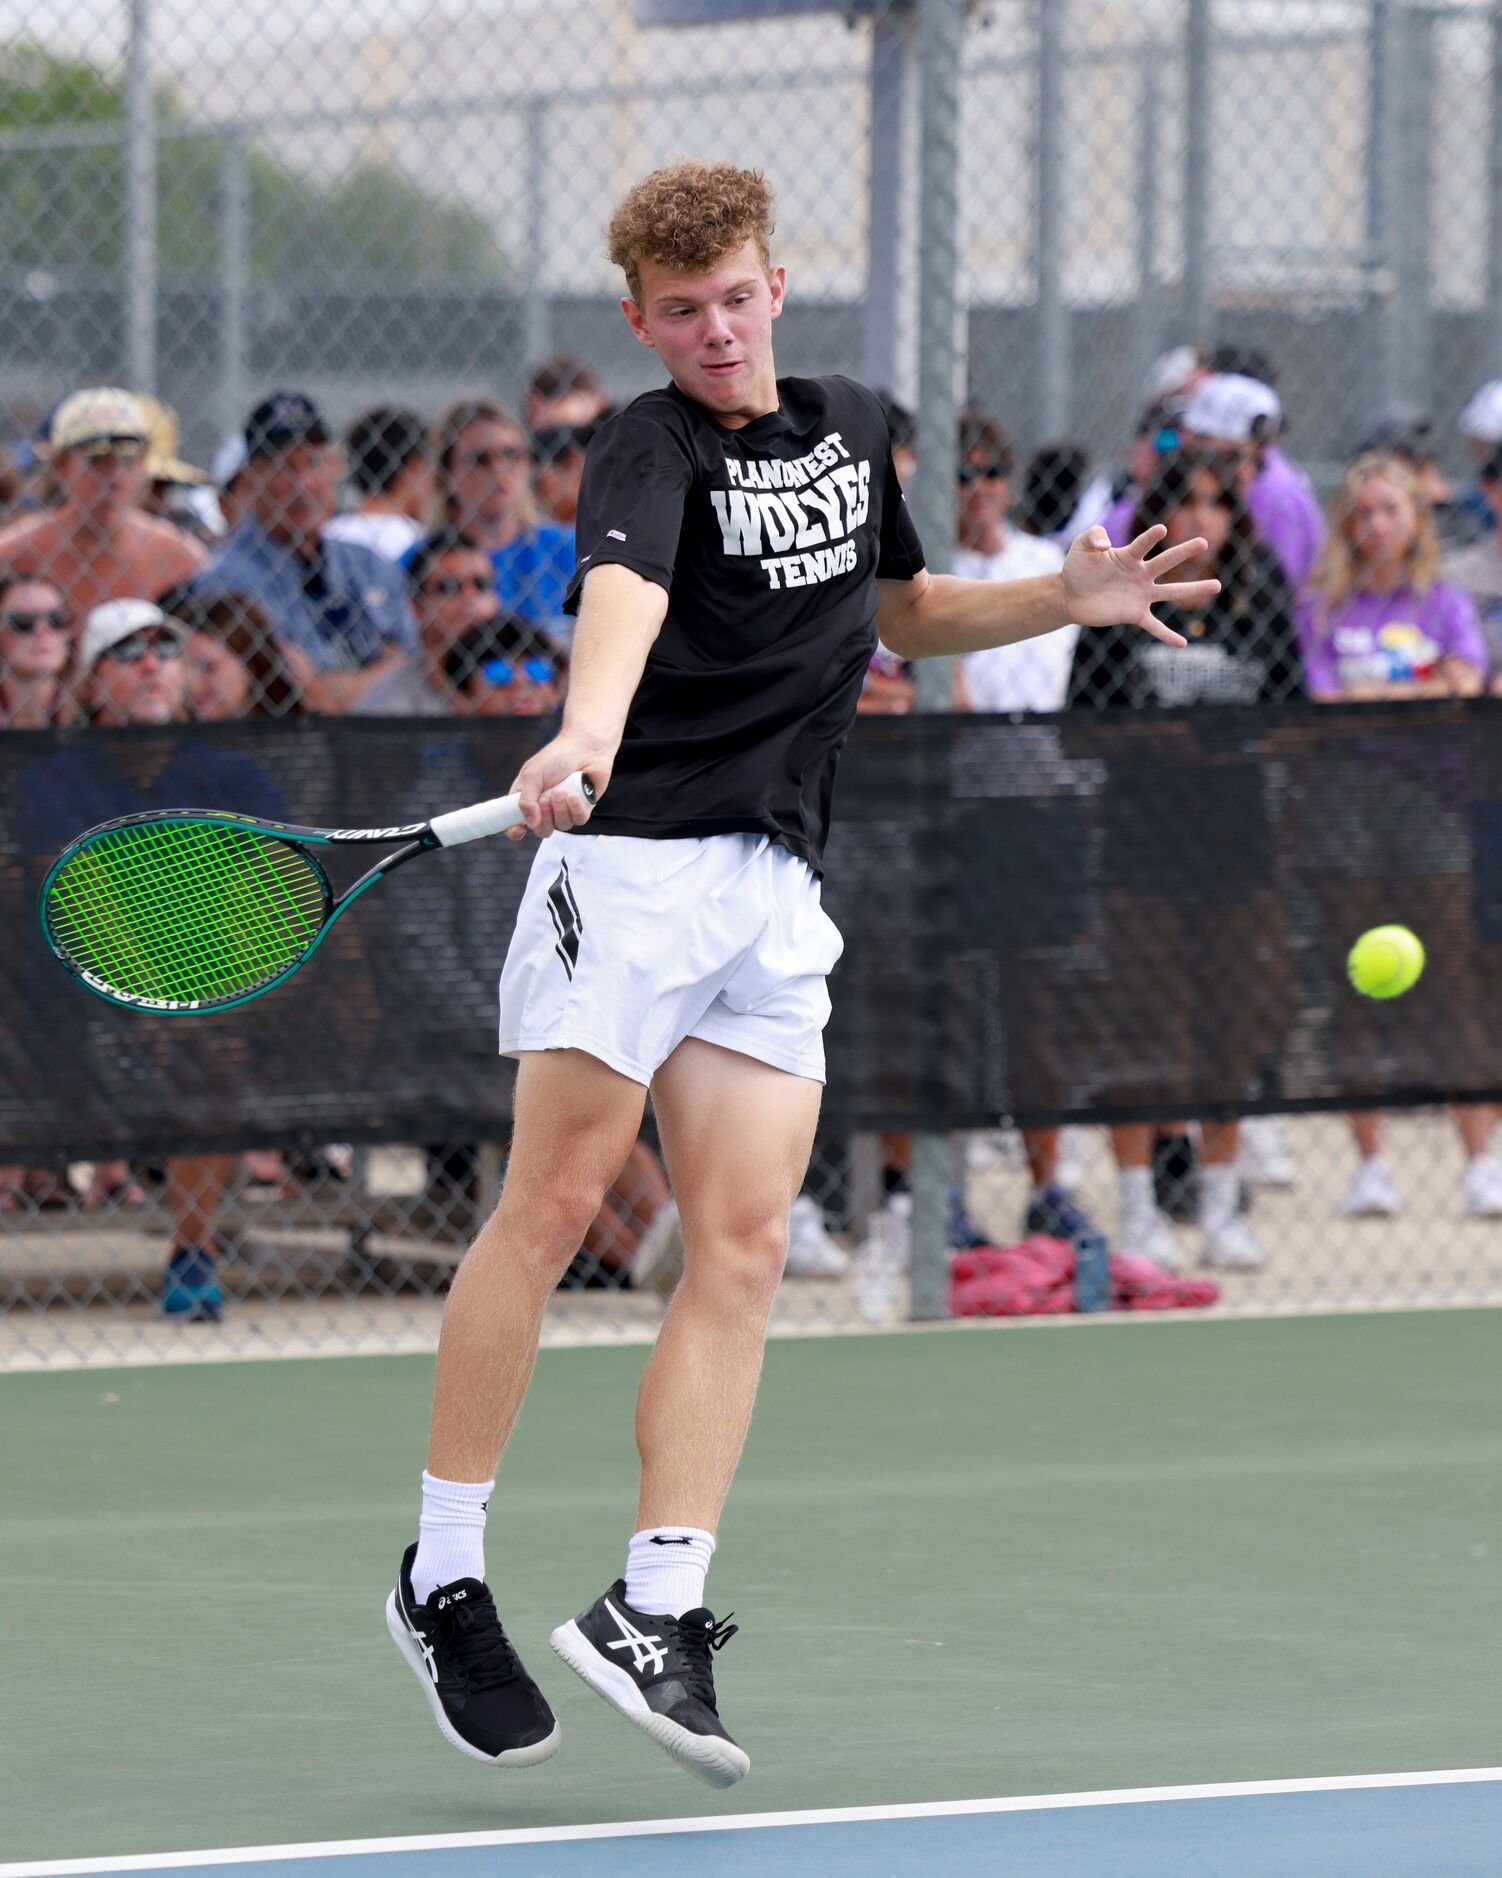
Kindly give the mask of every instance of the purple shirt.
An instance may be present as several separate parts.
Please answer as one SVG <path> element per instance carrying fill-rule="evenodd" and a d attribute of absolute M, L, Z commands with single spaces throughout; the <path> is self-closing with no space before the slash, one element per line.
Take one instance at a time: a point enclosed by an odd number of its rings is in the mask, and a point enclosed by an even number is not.
<path fill-rule="evenodd" d="M 1388 593 L 1355 592 L 1330 608 L 1317 596 L 1306 597 L 1299 605 L 1297 625 L 1308 687 L 1315 696 L 1332 697 L 1360 684 L 1419 681 L 1432 675 L 1441 659 L 1452 656 L 1465 660 L 1484 676 L 1488 665 L 1486 645 L 1472 600 L 1458 588 L 1438 581 L 1422 595 L 1407 587 Z"/>
<path fill-rule="evenodd" d="M 1264 450 L 1262 468 L 1248 495 L 1248 507 L 1261 539 L 1275 553 L 1296 592 L 1304 589 L 1317 561 L 1325 538 L 1325 521 L 1317 499 L 1304 474 L 1271 444 Z"/>
<path fill-rule="evenodd" d="M 1259 536 L 1275 555 L 1296 592 L 1305 588 L 1323 544 L 1326 529 L 1320 505 L 1303 473 L 1271 445 L 1264 450 L 1263 465 L 1247 496 L 1247 506 Z M 1131 490 L 1114 504 L 1103 522 L 1113 545 L 1122 547 L 1131 537 L 1132 520 L 1140 495 Z"/>

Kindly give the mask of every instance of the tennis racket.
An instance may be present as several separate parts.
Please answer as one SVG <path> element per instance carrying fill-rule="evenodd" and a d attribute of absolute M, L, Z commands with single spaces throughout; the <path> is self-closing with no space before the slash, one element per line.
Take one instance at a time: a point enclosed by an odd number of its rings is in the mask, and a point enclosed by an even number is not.
<path fill-rule="evenodd" d="M 162 1013 L 207 1014 L 234 1008 L 277 987 L 309 960 L 342 914 L 377 882 L 416 856 L 505 831 L 523 822 L 518 795 L 472 804 L 413 825 L 357 829 L 307 828 L 223 812 L 180 809 L 133 814 L 104 823 L 74 840 L 51 868 L 40 894 L 43 933 L 57 961 L 92 992 L 121 1007 Z M 313 846 L 367 845 L 403 841 L 337 898 Z M 593 805 L 596 791 L 578 771 L 557 786 Z"/>

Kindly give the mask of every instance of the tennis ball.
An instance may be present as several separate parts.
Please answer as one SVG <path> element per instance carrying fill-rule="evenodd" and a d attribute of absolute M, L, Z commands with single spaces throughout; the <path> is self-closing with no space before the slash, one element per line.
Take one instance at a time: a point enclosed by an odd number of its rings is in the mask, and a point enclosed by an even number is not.
<path fill-rule="evenodd" d="M 1350 982 L 1357 991 L 1375 999 L 1389 999 L 1405 993 L 1417 982 L 1425 967 L 1425 952 L 1422 943 L 1410 929 L 1395 924 L 1369 930 L 1358 938 L 1348 956 L 1347 966 Z"/>

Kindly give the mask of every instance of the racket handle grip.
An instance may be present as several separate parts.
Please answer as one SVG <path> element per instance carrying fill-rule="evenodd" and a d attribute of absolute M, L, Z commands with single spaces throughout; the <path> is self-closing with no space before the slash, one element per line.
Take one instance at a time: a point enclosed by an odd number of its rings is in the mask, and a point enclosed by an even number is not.
<path fill-rule="evenodd" d="M 514 794 L 491 799 L 433 817 L 429 825 L 440 846 L 446 848 L 506 831 L 523 823 L 519 795 Z M 580 796 L 592 807 L 596 796 L 593 786 L 582 773 L 576 772 L 555 786 Z"/>

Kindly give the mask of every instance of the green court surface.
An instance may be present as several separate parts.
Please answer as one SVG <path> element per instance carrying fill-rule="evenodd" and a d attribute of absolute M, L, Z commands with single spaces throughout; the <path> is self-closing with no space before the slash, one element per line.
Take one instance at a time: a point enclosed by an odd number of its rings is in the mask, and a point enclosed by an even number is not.
<path fill-rule="evenodd" d="M 376 1358 L 21 1375 L 0 1378 L 0 1579 L 6 1590 L 0 1861 L 1064 1792 L 1497 1765 L 1502 1759 L 1496 1658 L 1502 1633 L 1502 1312 L 1455 1313 L 1250 1322 L 1163 1322 L 902 1334 L 773 1344 L 756 1423 L 710 1577 L 710 1602 L 743 1628 L 717 1662 L 723 1712 L 754 1760 L 750 1779 L 724 1795 L 697 1785 L 612 1714 L 551 1655 L 546 1633 L 620 1571 L 633 1508 L 632 1401 L 640 1349 L 546 1352 L 491 1508 L 488 1563 L 506 1624 L 558 1709 L 564 1748 L 539 1770 L 507 1773 L 473 1765 L 445 1746 L 385 1632 L 382 1603 L 414 1525 L 432 1362 Z"/>

